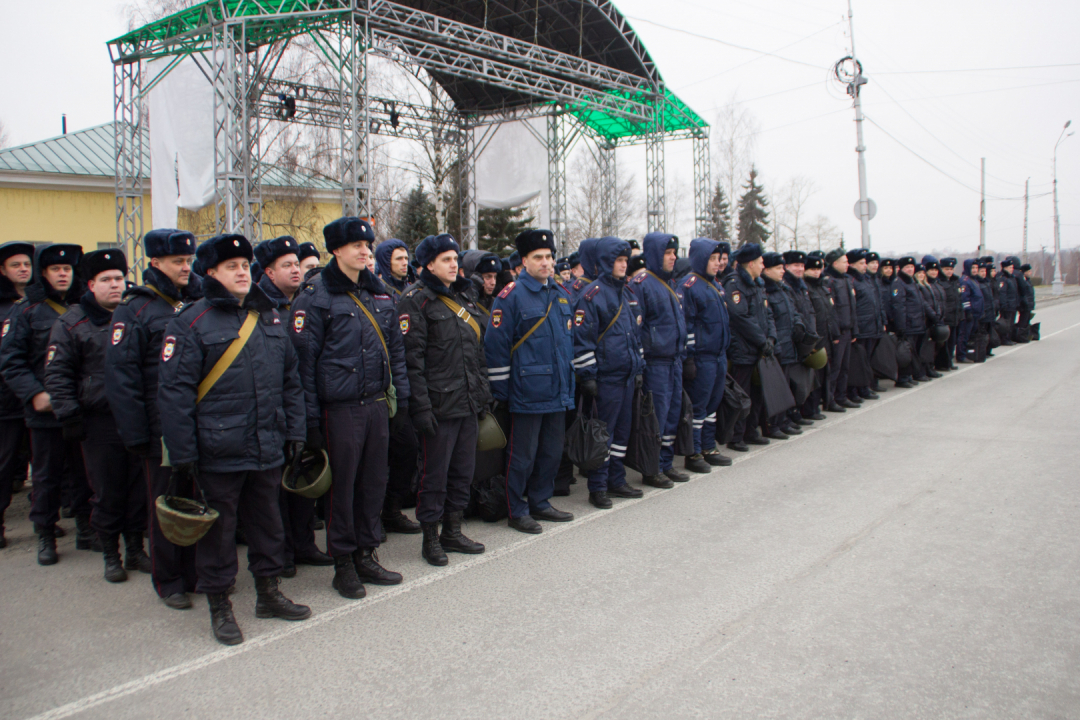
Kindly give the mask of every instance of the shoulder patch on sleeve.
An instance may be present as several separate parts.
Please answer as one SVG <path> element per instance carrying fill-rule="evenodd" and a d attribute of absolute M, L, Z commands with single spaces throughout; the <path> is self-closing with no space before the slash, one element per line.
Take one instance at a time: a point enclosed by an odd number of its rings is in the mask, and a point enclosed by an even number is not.
<path fill-rule="evenodd" d="M 400 329 L 403 335 L 407 335 L 409 331 L 410 327 L 410 315 L 407 313 L 403 313 L 398 316 L 399 324 Z"/>
<path fill-rule="evenodd" d="M 516 284 L 515 282 L 511 282 L 505 286 L 498 296 L 499 298 L 504 299 L 508 296 L 515 286 Z"/>

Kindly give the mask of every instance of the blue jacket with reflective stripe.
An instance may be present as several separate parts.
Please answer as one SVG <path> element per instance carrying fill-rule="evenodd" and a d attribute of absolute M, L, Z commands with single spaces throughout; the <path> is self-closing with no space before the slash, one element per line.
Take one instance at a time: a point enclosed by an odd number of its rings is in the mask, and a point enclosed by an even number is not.
<path fill-rule="evenodd" d="M 682 279 L 677 292 L 682 301 L 687 332 L 687 354 L 694 356 L 718 357 L 726 354 L 730 341 L 730 331 L 725 292 L 716 281 L 707 275 L 707 264 L 710 256 L 720 248 L 720 242 L 705 238 L 691 240 L 689 256 L 693 272 Z"/>
<path fill-rule="evenodd" d="M 604 379 L 614 381 L 622 381 L 643 372 L 645 363 L 638 333 L 639 306 L 625 279 L 616 280 L 611 273 L 615 259 L 621 255 L 629 257 L 629 244 L 617 238 L 607 237 L 599 241 L 597 252 L 600 269 L 600 278 L 591 284 L 574 300 L 574 365 L 577 376 L 582 379 Z"/>
<path fill-rule="evenodd" d="M 642 240 L 647 272 L 635 275 L 631 287 L 638 299 L 642 315 L 641 340 L 647 362 L 670 363 L 685 357 L 687 337 L 685 318 L 681 304 L 670 284 L 672 273 L 663 271 L 663 258 L 668 241 L 674 236 L 662 233 L 650 233 Z"/>

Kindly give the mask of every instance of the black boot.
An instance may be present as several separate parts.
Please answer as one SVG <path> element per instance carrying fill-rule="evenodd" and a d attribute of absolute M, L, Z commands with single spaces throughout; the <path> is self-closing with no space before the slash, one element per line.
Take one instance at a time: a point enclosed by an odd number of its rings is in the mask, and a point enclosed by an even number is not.
<path fill-rule="evenodd" d="M 466 554 L 482 554 L 485 550 L 485 546 L 466 537 L 461 531 L 462 512 L 444 512 L 442 530 L 439 540 L 440 545 L 445 552 L 458 552 Z"/>
<path fill-rule="evenodd" d="M 129 570 L 137 570 L 146 574 L 150 574 L 152 570 L 152 564 L 150 559 L 144 549 L 143 537 L 142 533 L 136 532 L 132 533 L 124 533 L 125 550 L 124 569 Z"/>
<path fill-rule="evenodd" d="M 382 514 L 382 524 L 385 532 L 392 532 L 404 534 L 417 534 L 421 532 L 421 528 L 419 524 L 411 520 L 401 512 L 401 504 L 399 499 L 387 497 L 384 506 Z"/>
<path fill-rule="evenodd" d="M 105 567 L 104 572 L 104 576 L 105 580 L 111 583 L 117 583 L 127 581 L 128 575 L 121 562 L 119 550 L 119 537 L 115 536 L 109 536 L 104 533 L 100 533 L 99 535 L 103 550 L 103 555 Z"/>
<path fill-rule="evenodd" d="M 709 465 L 714 467 L 719 466 L 730 466 L 734 463 L 731 458 L 724 455 L 717 450 L 703 452 L 703 458 Z"/>
<path fill-rule="evenodd" d="M 396 585 L 402 583 L 403 577 L 400 573 L 389 571 L 379 564 L 375 549 L 371 548 L 361 548 L 353 553 L 353 559 L 356 566 L 357 576 L 364 582 L 380 585 Z"/>
<path fill-rule="evenodd" d="M 43 566 L 56 564 L 58 561 L 58 555 L 56 549 L 56 543 L 54 531 L 52 527 L 34 526 L 39 538 L 38 564 Z"/>
<path fill-rule="evenodd" d="M 211 614 L 211 622 L 213 635 L 218 642 L 225 645 L 236 645 L 243 642 L 243 636 L 233 614 L 232 605 L 227 593 L 207 593 L 207 599 Z"/>
<path fill-rule="evenodd" d="M 420 526 L 423 534 L 422 549 L 422 557 L 430 564 L 434 566 L 446 566 L 449 562 L 445 551 L 440 543 L 438 523 L 421 523 Z"/>
<path fill-rule="evenodd" d="M 309 606 L 295 604 L 280 592 L 278 577 L 254 577 L 257 594 L 256 613 L 257 618 L 268 618 L 275 617 L 291 621 L 297 621 L 307 619 L 312 615 Z"/>
<path fill-rule="evenodd" d="M 75 518 L 76 522 L 76 535 L 75 548 L 81 550 L 91 550 L 97 552 L 102 552 L 103 548 L 98 537 L 91 529 L 89 515 L 80 515 Z"/>
<path fill-rule="evenodd" d="M 335 567 L 335 575 L 331 586 L 343 597 L 350 599 L 360 599 L 366 597 L 366 590 L 357 575 L 355 566 L 351 554 L 334 557 Z"/>
<path fill-rule="evenodd" d="M 685 457 L 684 465 L 685 469 L 689 470 L 696 473 L 707 473 L 711 472 L 711 466 L 706 462 L 701 454 L 696 454 Z"/>

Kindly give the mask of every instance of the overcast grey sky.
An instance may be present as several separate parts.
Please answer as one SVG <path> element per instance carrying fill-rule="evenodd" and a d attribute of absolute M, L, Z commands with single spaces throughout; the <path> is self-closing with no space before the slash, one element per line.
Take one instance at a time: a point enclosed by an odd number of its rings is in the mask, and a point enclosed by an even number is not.
<path fill-rule="evenodd" d="M 987 157 L 987 195 L 993 198 L 1021 197 L 1025 178 L 1031 177 L 1031 200 L 1028 248 L 1052 247 L 1051 161 L 1054 144 L 1066 119 L 1080 120 L 1080 2 L 1062 0 L 1023 3 L 988 0 L 881 2 L 854 1 L 856 48 L 870 82 L 863 92 L 865 114 L 877 124 L 865 124 L 869 193 L 879 208 L 871 229 L 873 247 L 885 253 L 952 249 L 973 251 L 978 244 L 979 158 Z M 824 213 L 844 231 L 847 245 L 858 245 L 859 227 L 851 209 L 858 197 L 853 113 L 840 85 L 829 80 L 831 65 L 848 52 L 845 0 L 664 0 L 618 0 L 672 89 L 708 120 L 734 95 L 761 123 L 755 156 L 767 192 L 796 174 L 812 177 L 820 188 L 810 203 L 811 214 Z M 0 116 L 14 145 L 60 134 L 60 114 L 67 112 L 70 131 L 112 120 L 112 75 L 105 43 L 126 29 L 121 5 L 112 0 L 51 0 L 44 4 L 0 0 Z M 1080 246 L 1080 137 L 1072 137 L 1058 148 L 1058 170 L 1063 247 Z M 987 205 L 987 243 L 993 251 L 1020 251 L 1024 203 L 992 198 Z M 689 185 L 691 177 L 690 145 L 684 141 L 668 148 L 667 171 Z M 961 70 L 1049 65 L 1038 69 L 965 72 Z M 724 42 L 778 54 L 786 60 L 728 46 Z"/>

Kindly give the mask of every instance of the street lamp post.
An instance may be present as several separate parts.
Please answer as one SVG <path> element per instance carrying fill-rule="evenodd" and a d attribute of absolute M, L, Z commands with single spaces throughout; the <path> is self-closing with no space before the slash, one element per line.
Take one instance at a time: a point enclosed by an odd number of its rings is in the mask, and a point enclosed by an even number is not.
<path fill-rule="evenodd" d="M 1054 215 L 1054 233 L 1055 255 L 1054 263 L 1055 269 L 1052 284 L 1052 294 L 1056 296 L 1063 294 L 1063 282 L 1061 272 L 1060 242 L 1056 164 L 1056 155 L 1058 147 L 1065 138 L 1072 135 L 1072 131 L 1066 135 L 1066 130 L 1071 126 L 1071 119 L 1065 123 L 1054 149 L 1053 164 L 1053 193 Z"/>

